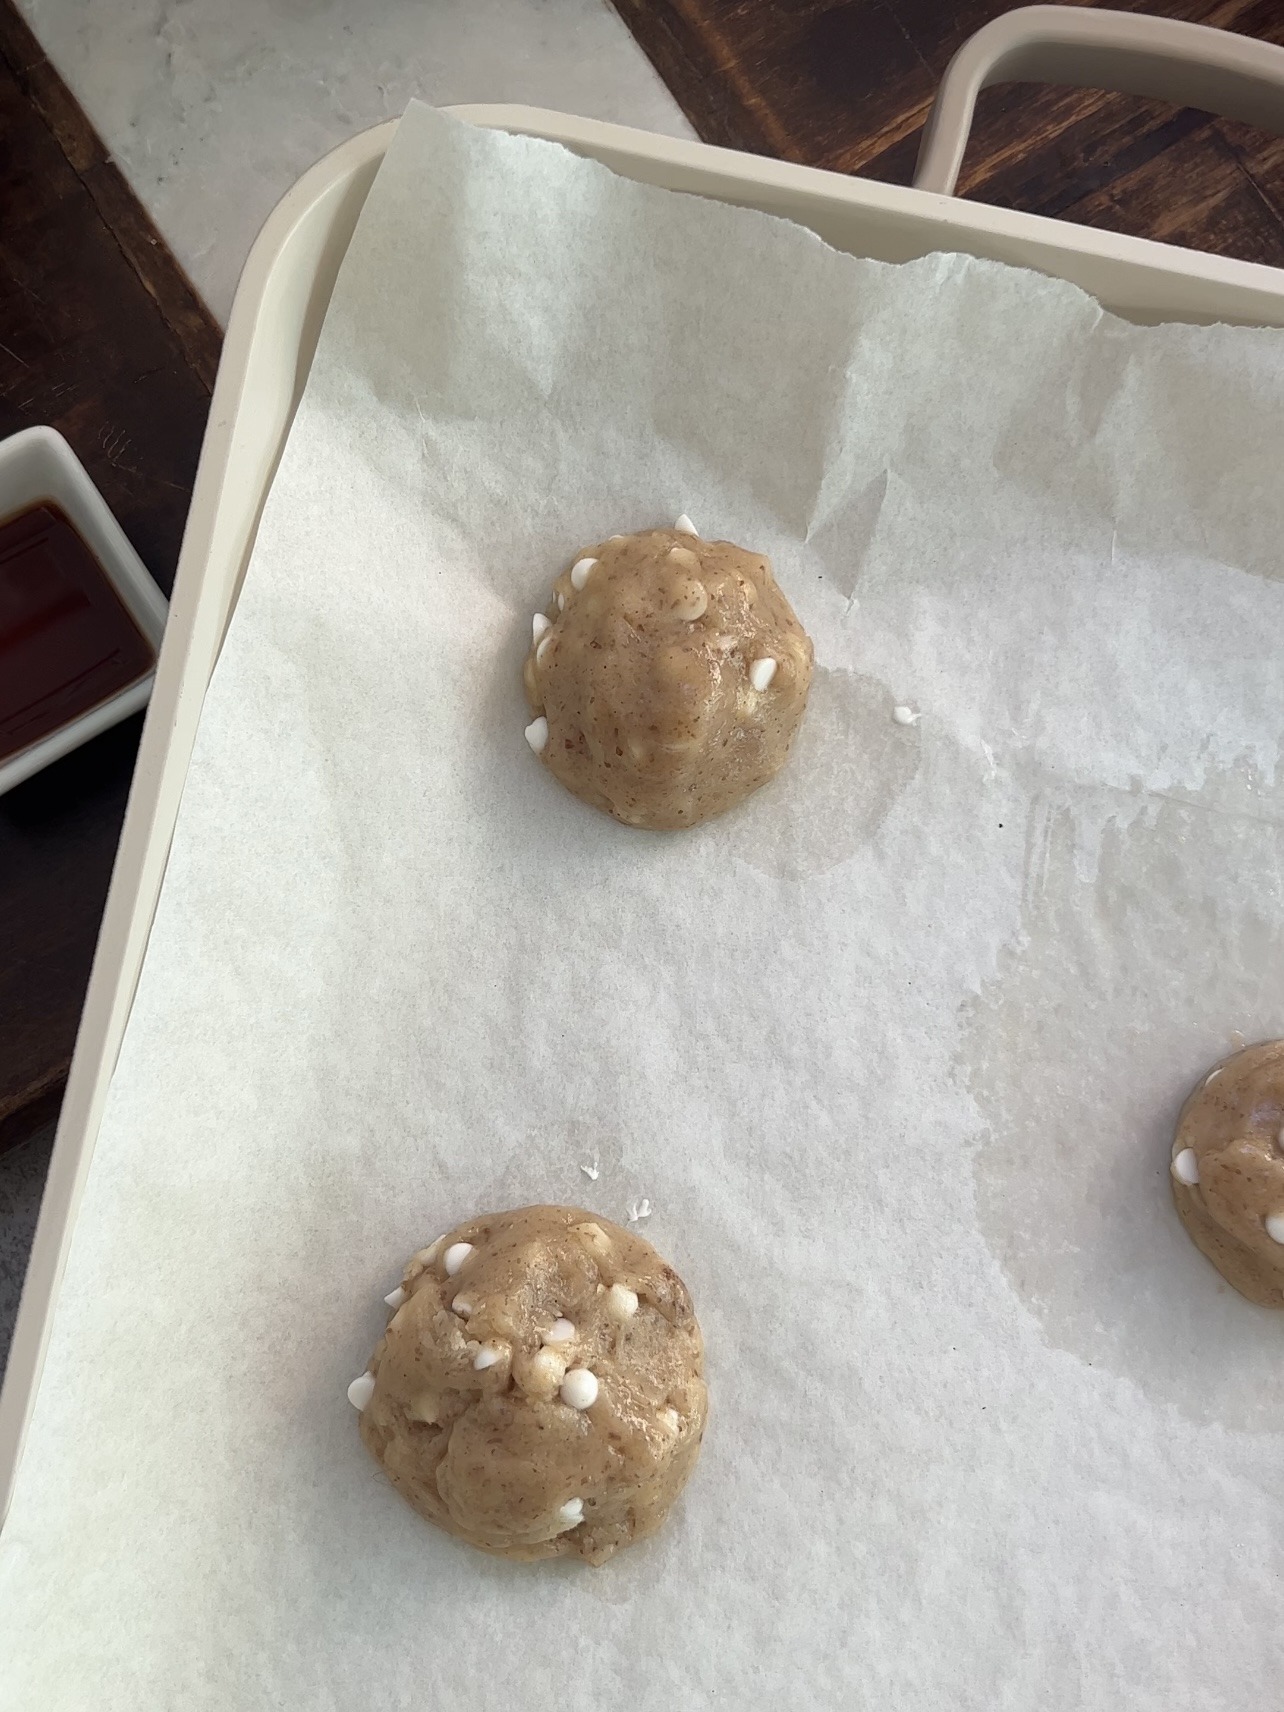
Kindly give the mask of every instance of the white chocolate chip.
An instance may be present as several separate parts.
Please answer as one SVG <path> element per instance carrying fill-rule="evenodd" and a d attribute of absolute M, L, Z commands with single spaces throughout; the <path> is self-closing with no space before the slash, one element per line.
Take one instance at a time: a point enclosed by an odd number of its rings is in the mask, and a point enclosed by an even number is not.
<path fill-rule="evenodd" d="M 527 1366 L 524 1379 L 519 1378 L 519 1382 L 527 1393 L 538 1398 L 551 1399 L 562 1382 L 567 1366 L 567 1357 L 552 1348 L 544 1347 L 534 1356 Z"/>
<path fill-rule="evenodd" d="M 459 1273 L 473 1251 L 473 1245 L 466 1242 L 460 1242 L 451 1245 L 445 1252 L 443 1263 L 445 1271 L 448 1277 L 454 1277 Z"/>
<path fill-rule="evenodd" d="M 383 1298 L 389 1308 L 395 1311 L 401 1307 L 407 1299 L 407 1294 L 403 1287 L 399 1286 Z"/>
<path fill-rule="evenodd" d="M 1264 1222 L 1266 1231 L 1272 1240 L 1278 1244 L 1284 1244 L 1284 1213 L 1275 1213 L 1267 1216 Z"/>
<path fill-rule="evenodd" d="M 426 1390 L 417 1394 L 405 1408 L 408 1418 L 427 1424 L 436 1424 L 440 1417 L 442 1401 L 438 1394 L 430 1390 Z"/>
<path fill-rule="evenodd" d="M 616 1282 L 608 1289 L 606 1305 L 607 1310 L 615 1319 L 623 1321 L 632 1318 L 638 1310 L 639 1300 L 636 1292 Z"/>
<path fill-rule="evenodd" d="M 536 651 L 536 664 L 542 664 L 545 655 L 553 640 L 552 634 L 546 634 L 538 644 Z"/>
<path fill-rule="evenodd" d="M 461 1296 L 455 1298 L 451 1305 L 453 1312 L 462 1318 L 469 1318 L 474 1310 L 474 1304 L 468 1299 Z"/>
<path fill-rule="evenodd" d="M 533 643 L 538 644 L 551 627 L 551 621 L 543 612 L 537 612 L 533 615 L 532 624 L 532 637 Z"/>
<path fill-rule="evenodd" d="M 542 753 L 547 745 L 549 734 L 548 722 L 546 717 L 540 716 L 531 722 L 525 729 L 524 735 L 533 752 L 538 755 Z"/>
<path fill-rule="evenodd" d="M 896 723 L 905 726 L 912 726 L 918 723 L 921 716 L 910 707 L 903 704 L 898 704 L 893 709 L 893 718 Z"/>
<path fill-rule="evenodd" d="M 699 538 L 699 533 L 690 518 L 685 514 L 681 514 L 676 520 L 674 527 L 677 531 Z"/>
<path fill-rule="evenodd" d="M 626 537 L 622 534 L 613 534 L 607 538 L 609 543 L 625 539 Z"/>
<path fill-rule="evenodd" d="M 695 580 L 686 585 L 672 609 L 674 615 L 679 621 L 694 622 L 703 616 L 708 607 L 708 594 L 704 585 Z"/>
<path fill-rule="evenodd" d="M 1203 1086 L 1207 1086 L 1218 1077 L 1222 1074 L 1223 1066 L 1218 1066 L 1208 1073 L 1204 1081 Z"/>
<path fill-rule="evenodd" d="M 577 592 L 583 589 L 598 561 L 595 557 L 587 556 L 576 561 L 571 570 L 570 575 L 572 585 Z"/>
<path fill-rule="evenodd" d="M 347 1390 L 348 1401 L 360 1412 L 365 1410 L 375 1390 L 375 1376 L 367 1371 L 352 1381 Z"/>
<path fill-rule="evenodd" d="M 699 569 L 699 560 L 696 554 L 689 549 L 675 546 L 668 551 L 667 558 L 686 571 L 693 572 Z"/>
<path fill-rule="evenodd" d="M 496 1365 L 502 1360 L 504 1352 L 503 1346 L 492 1341 L 481 1345 L 474 1354 L 472 1364 L 475 1371 L 484 1371 Z"/>
<path fill-rule="evenodd" d="M 1198 1158 L 1194 1150 L 1188 1147 L 1178 1152 L 1172 1163 L 1172 1174 L 1185 1186 L 1196 1186 L 1200 1181 Z"/>
<path fill-rule="evenodd" d="M 594 1222 L 586 1222 L 574 1227 L 575 1232 L 591 1249 L 600 1254 L 610 1254 L 612 1243 L 600 1226 Z"/>
<path fill-rule="evenodd" d="M 579 1411 L 589 1409 L 597 1399 L 599 1388 L 597 1377 L 589 1369 L 579 1368 L 567 1371 L 560 1385 L 560 1396 L 567 1405 Z"/>
<path fill-rule="evenodd" d="M 563 1504 L 559 1509 L 557 1515 L 559 1526 L 559 1532 L 567 1531 L 579 1525 L 583 1519 L 583 1498 L 576 1497 Z"/>
<path fill-rule="evenodd" d="M 766 690 L 774 678 L 777 668 L 776 659 L 769 657 L 763 657 L 752 661 L 749 672 L 750 682 L 754 690 L 760 693 Z"/>
<path fill-rule="evenodd" d="M 681 1419 L 677 1411 L 671 1407 L 667 1407 L 661 1410 L 658 1418 L 660 1426 L 668 1433 L 675 1435 L 679 1433 L 681 1425 Z"/>
<path fill-rule="evenodd" d="M 628 1211 L 628 1223 L 637 1223 L 650 1217 L 652 1210 L 650 1200 L 644 1197 L 633 1200 Z"/>
<path fill-rule="evenodd" d="M 568 1319 L 559 1317 L 542 1335 L 543 1344 L 561 1344 L 571 1341 L 576 1335 L 575 1325 Z"/>

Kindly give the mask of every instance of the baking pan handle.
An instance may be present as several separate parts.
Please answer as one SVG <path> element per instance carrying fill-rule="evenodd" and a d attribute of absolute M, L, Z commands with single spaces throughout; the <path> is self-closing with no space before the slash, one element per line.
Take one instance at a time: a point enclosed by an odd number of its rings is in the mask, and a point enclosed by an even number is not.
<path fill-rule="evenodd" d="M 980 89 L 997 82 L 1027 81 L 1112 90 L 1192 106 L 1284 133 L 1284 48 L 1206 26 L 1148 15 L 1057 5 L 1036 5 L 1009 12 L 980 29 L 957 51 L 946 70 L 924 131 L 914 178 L 915 187 L 948 195 L 954 193 Z"/>

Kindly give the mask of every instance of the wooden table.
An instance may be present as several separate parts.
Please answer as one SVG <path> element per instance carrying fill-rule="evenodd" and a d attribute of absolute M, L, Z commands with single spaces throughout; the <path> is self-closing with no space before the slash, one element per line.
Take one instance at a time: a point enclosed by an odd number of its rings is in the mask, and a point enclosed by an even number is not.
<path fill-rule="evenodd" d="M 162 588 L 172 581 L 219 349 L 220 334 L 12 6 L 0 0 L 0 433 L 49 421 L 69 438 Z M 923 119 L 948 57 L 968 34 L 1009 6 L 996 0 L 614 0 L 619 10 L 704 139 L 891 181 L 909 182 Z M 997 203 L 1284 266 L 1284 140 L 1196 113 L 1098 93 L 1012 87 L 985 92 L 960 186 L 962 193 Z M 55 1114 L 66 1075 L 132 769 L 139 722 L 131 720 L 0 800 L 0 1150 L 24 1138 Z M 1284 0 L 1139 0 L 1130 8 L 1208 22 L 1284 44 Z"/>
<path fill-rule="evenodd" d="M 167 592 L 172 583 L 221 337 L 75 104 L 7 0 L 0 8 L 0 436 L 41 421 L 59 428 L 74 448 L 157 581 Z M 124 811 L 141 721 L 134 718 L 0 798 L 0 1151 L 24 1139 L 57 1114 Z"/>

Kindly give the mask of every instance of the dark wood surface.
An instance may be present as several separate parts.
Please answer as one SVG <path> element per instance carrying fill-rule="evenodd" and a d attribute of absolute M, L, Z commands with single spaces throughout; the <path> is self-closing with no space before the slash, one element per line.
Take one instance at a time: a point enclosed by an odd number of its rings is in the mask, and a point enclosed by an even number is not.
<path fill-rule="evenodd" d="M 65 433 L 162 588 L 172 581 L 220 345 L 219 331 L 9 0 L 0 0 L 0 435 L 42 421 Z M 705 140 L 895 182 L 910 182 L 921 125 L 948 57 L 972 31 L 1008 7 L 1004 0 L 616 0 L 616 6 Z M 959 189 L 988 201 L 1284 266 L 1284 141 L 1197 113 L 1100 93 L 1010 86 L 984 93 Z M 140 721 L 129 721 L 0 799 L 0 1151 L 30 1134 L 57 1113 L 129 786 Z M 1116 0 L 1114 4 L 1207 22 L 1284 45 L 1284 0 Z"/>
<path fill-rule="evenodd" d="M 159 584 L 170 589 L 221 343 L 218 329 L 173 261 L 97 137 L 10 4 L 0 4 L 0 436 L 35 423 L 50 423 L 66 436 Z M 126 802 L 141 721 L 132 719 L 0 798 L 0 1150 L 21 1141 L 57 1113 Z"/>
<path fill-rule="evenodd" d="M 936 87 L 953 52 L 980 26 L 1013 7 L 1008 0 L 615 0 L 616 6 L 704 140 L 893 182 L 911 183 L 919 135 Z M 959 191 L 980 200 L 1276 265 L 1284 265 L 1284 139 L 1200 113 L 1100 92 L 1008 85 L 983 92 Z M 1112 0 L 1113 7 L 1208 23 L 1284 46 L 1284 0 Z"/>

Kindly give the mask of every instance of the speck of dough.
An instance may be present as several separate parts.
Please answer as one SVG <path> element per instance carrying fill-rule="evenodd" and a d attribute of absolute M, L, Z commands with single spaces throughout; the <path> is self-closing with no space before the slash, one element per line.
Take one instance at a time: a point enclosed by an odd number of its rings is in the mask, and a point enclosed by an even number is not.
<path fill-rule="evenodd" d="M 1250 1046 L 1234 1054 L 1203 1078 L 1186 1102 L 1178 1119 L 1170 1176 L 1176 1210 L 1193 1242 L 1240 1294 L 1259 1305 L 1284 1309 L 1284 1158 L 1278 1143 L 1284 1111 L 1284 1039 Z"/>
<path fill-rule="evenodd" d="M 423 1518 L 482 1551 L 523 1561 L 566 1555 L 597 1564 L 659 1528 L 696 1465 L 707 1412 L 702 1339 L 689 1294 L 677 1274 L 640 1235 L 574 1207 L 538 1206 L 475 1218 L 449 1233 L 426 1264 L 421 1250 L 404 1271 L 405 1300 L 394 1313 L 365 1373 L 350 1387 L 363 1441 L 399 1493 Z M 465 1263 L 472 1311 L 466 1322 L 450 1309 L 458 1298 L 453 1276 Z"/>
<path fill-rule="evenodd" d="M 525 735 L 537 757 L 570 792 L 628 827 L 676 831 L 724 814 L 767 783 L 784 765 L 804 714 L 813 671 L 813 647 L 764 557 L 726 542 L 700 539 L 684 516 L 674 528 L 613 537 L 584 549 L 556 580 L 546 627 L 535 623 L 522 679 L 532 716 Z"/>

